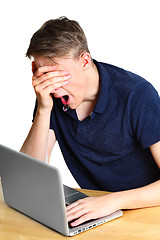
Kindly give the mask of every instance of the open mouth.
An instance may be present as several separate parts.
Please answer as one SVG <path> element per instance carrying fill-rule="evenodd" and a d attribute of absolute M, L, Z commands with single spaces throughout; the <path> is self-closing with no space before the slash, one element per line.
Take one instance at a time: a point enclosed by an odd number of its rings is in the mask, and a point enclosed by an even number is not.
<path fill-rule="evenodd" d="M 69 97 L 70 96 L 66 95 L 62 97 L 64 98 L 63 99 L 67 102 L 69 98 Z"/>
<path fill-rule="evenodd" d="M 70 104 L 69 103 L 69 96 L 67 95 L 65 95 L 61 97 L 61 100 L 64 105 Z"/>

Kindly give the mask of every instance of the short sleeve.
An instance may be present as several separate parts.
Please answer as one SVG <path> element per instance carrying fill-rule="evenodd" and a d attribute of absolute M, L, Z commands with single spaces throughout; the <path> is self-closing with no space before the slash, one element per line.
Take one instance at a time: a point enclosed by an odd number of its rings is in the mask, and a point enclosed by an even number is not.
<path fill-rule="evenodd" d="M 132 92 L 131 103 L 131 125 L 134 133 L 137 139 L 140 143 L 143 148 L 146 148 L 150 146 L 159 141 L 160 141 L 160 98 L 157 91 L 154 88 L 150 83 L 147 82 L 142 84 L 138 87 Z"/>

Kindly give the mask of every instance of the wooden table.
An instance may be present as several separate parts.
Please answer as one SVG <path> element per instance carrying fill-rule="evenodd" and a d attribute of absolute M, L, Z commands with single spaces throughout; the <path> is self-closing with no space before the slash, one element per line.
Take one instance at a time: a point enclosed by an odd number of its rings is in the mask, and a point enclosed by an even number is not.
<path fill-rule="evenodd" d="M 160 207 L 149 208 L 136 210 L 124 211 L 124 216 L 117 219 L 85 232 L 70 238 L 73 240 L 94 240 L 98 239 L 99 240 L 103 239 L 114 240 L 160 240 Z M 43 225 L 35 221 L 13 209 L 9 207 L 4 203 L 1 185 L 0 182 L 0 240 L 43 240 L 56 240 L 65 239 L 68 238 Z M 105 192 L 86 190 L 80 190 L 90 196 L 97 196 L 104 195 Z"/>

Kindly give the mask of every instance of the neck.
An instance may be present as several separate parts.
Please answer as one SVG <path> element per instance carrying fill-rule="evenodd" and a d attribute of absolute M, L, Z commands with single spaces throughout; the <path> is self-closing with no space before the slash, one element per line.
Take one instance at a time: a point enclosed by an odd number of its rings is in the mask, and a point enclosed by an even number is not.
<path fill-rule="evenodd" d="M 91 113 L 93 110 L 97 100 L 99 91 L 99 74 L 97 68 L 95 64 L 92 64 L 90 68 L 87 73 L 87 77 L 86 82 L 87 80 L 87 85 L 85 97 L 83 101 L 78 107 L 76 110 L 78 118 L 81 121 L 91 114 Z"/>
<path fill-rule="evenodd" d="M 88 71 L 88 83 L 85 99 L 84 101 L 96 101 L 98 96 L 100 84 L 99 79 L 99 74 L 96 66 L 93 62 L 89 70 Z"/>

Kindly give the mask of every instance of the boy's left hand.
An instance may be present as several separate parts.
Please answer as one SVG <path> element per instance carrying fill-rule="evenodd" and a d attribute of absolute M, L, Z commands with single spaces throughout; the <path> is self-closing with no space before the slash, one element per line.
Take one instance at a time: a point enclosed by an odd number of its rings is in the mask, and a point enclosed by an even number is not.
<path fill-rule="evenodd" d="M 93 197 L 88 197 L 77 201 L 68 206 L 67 207 L 67 216 L 68 222 L 73 221 L 71 220 L 77 219 L 71 223 L 71 227 L 72 225 L 73 227 L 79 225 L 84 222 L 92 219 L 96 219 L 110 214 L 120 209 L 120 203 L 119 198 L 116 197 L 116 193 L 111 193 L 103 196 Z"/>

